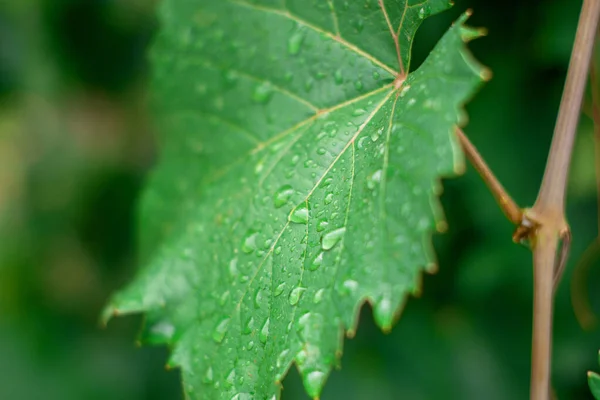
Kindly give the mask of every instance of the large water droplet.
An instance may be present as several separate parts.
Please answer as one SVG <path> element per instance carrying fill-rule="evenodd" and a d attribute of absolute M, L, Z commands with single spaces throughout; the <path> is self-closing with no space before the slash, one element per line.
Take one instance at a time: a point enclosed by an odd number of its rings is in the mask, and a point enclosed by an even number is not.
<path fill-rule="evenodd" d="M 329 250 L 335 246 L 339 242 L 346 232 L 346 228 L 342 227 L 330 232 L 329 232 L 322 237 L 322 250 Z"/>
<path fill-rule="evenodd" d="M 374 311 L 374 316 L 375 320 L 380 327 L 385 331 L 389 331 L 393 322 L 394 314 L 392 305 L 391 301 L 387 298 L 383 298 L 376 303 Z"/>
<path fill-rule="evenodd" d="M 319 304 L 322 300 L 325 293 L 325 289 L 321 288 L 323 289 L 320 289 L 316 292 L 313 300 L 314 304 Z"/>
<path fill-rule="evenodd" d="M 244 253 L 249 254 L 256 250 L 257 248 L 256 239 L 257 241 L 258 232 L 254 230 L 248 230 L 243 240 L 243 242 L 241 248 Z"/>
<path fill-rule="evenodd" d="M 223 340 L 229 327 L 230 319 L 229 317 L 226 317 L 219 322 L 215 328 L 212 335 L 213 340 L 218 343 L 221 343 Z"/>
<path fill-rule="evenodd" d="M 267 103 L 271 99 L 274 90 L 272 84 L 269 82 L 264 82 L 259 85 L 255 87 L 254 92 L 253 90 L 252 98 L 255 102 L 263 104 Z"/>
<path fill-rule="evenodd" d="M 282 185 L 276 192 L 273 197 L 274 204 L 276 208 L 280 208 L 286 204 L 290 199 L 294 192 L 293 188 L 289 185 Z"/>
<path fill-rule="evenodd" d="M 294 210 L 289 216 L 289 221 L 291 222 L 305 224 L 308 222 L 309 216 L 309 212 L 308 208 L 304 205 L 302 205 Z"/>
<path fill-rule="evenodd" d="M 266 343 L 269 335 L 270 318 L 267 318 L 259 334 L 259 340 L 264 344 Z"/>
<path fill-rule="evenodd" d="M 324 385 L 326 378 L 326 374 L 321 371 L 314 371 L 307 373 L 304 377 L 304 385 L 309 396 L 313 398 L 318 398 Z"/>
<path fill-rule="evenodd" d="M 166 321 L 162 321 L 155 324 L 150 328 L 150 332 L 154 335 L 159 337 L 163 340 L 170 341 L 173 337 L 175 333 L 175 328 L 170 322 Z"/>
<path fill-rule="evenodd" d="M 299 301 L 302 295 L 306 290 L 306 288 L 302 287 L 296 287 L 291 291 L 288 299 L 290 304 L 290 305 L 295 306 Z"/>
<path fill-rule="evenodd" d="M 324 253 L 322 252 L 320 252 L 315 258 L 309 267 L 309 270 L 314 271 L 316 270 L 322 265 L 323 261 L 323 257 Z"/>
<path fill-rule="evenodd" d="M 350 294 L 355 295 L 358 290 L 359 286 L 358 282 L 354 280 L 349 279 L 345 281 L 344 280 L 342 288 L 343 292 L 342 294 Z"/>

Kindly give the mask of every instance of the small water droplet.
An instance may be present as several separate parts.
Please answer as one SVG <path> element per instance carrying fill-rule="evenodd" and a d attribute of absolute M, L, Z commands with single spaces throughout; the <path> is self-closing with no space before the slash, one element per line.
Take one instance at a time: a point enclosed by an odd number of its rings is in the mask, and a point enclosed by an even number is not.
<path fill-rule="evenodd" d="M 286 204 L 290 199 L 294 192 L 293 188 L 289 185 L 282 185 L 276 192 L 273 197 L 273 201 L 276 208 L 280 208 Z"/>
<path fill-rule="evenodd" d="M 373 71 L 372 75 L 374 80 L 379 80 L 380 78 L 380 73 L 377 71 Z"/>
<path fill-rule="evenodd" d="M 263 292 L 260 288 L 256 290 L 256 291 L 254 299 L 254 307 L 257 309 L 261 307 L 261 304 L 263 300 Z"/>
<path fill-rule="evenodd" d="M 321 232 L 328 228 L 329 223 L 326 218 L 323 218 L 318 221 L 317 226 L 316 228 L 317 232 Z"/>
<path fill-rule="evenodd" d="M 330 204 L 333 200 L 334 196 L 333 193 L 329 193 L 325 196 L 324 200 L 324 204 L 326 205 Z"/>
<path fill-rule="evenodd" d="M 287 349 L 285 350 L 283 350 L 278 356 L 276 362 L 277 368 L 281 368 L 286 362 L 287 364 L 287 357 L 289 353 L 289 350 Z"/>
<path fill-rule="evenodd" d="M 312 398 L 318 398 L 324 385 L 326 378 L 326 374 L 321 371 L 316 370 L 306 374 L 304 377 L 304 385 L 308 394 Z"/>
<path fill-rule="evenodd" d="M 251 350 L 253 349 L 255 344 L 254 341 L 250 341 L 248 344 L 247 348 L 249 349 L 247 350 Z"/>
<path fill-rule="evenodd" d="M 349 279 L 343 282 L 343 286 L 344 294 L 355 294 L 358 289 L 359 285 L 357 281 Z"/>
<path fill-rule="evenodd" d="M 235 258 L 231 260 L 229 264 L 229 270 L 231 277 L 235 279 L 238 275 L 238 271 L 237 266 L 238 259 L 236 258 Z"/>
<path fill-rule="evenodd" d="M 254 230 L 248 230 L 243 240 L 243 242 L 241 248 L 243 252 L 247 254 L 251 254 L 253 251 L 257 249 L 256 239 L 257 241 L 258 232 Z"/>
<path fill-rule="evenodd" d="M 357 91 L 361 91 L 363 89 L 363 85 L 362 81 L 358 80 L 354 83 L 355 88 Z"/>
<path fill-rule="evenodd" d="M 275 288 L 274 293 L 273 293 L 275 297 L 277 297 L 282 294 L 285 288 L 285 283 L 281 283 Z"/>
<path fill-rule="evenodd" d="M 322 265 L 323 261 L 323 257 L 324 253 L 322 252 L 320 252 L 315 258 L 309 267 L 309 270 L 314 271 L 316 270 Z"/>
<path fill-rule="evenodd" d="M 264 344 L 266 343 L 269 335 L 270 318 L 267 318 L 261 329 L 259 336 L 259 340 Z"/>
<path fill-rule="evenodd" d="M 236 373 L 235 369 L 232 369 L 228 375 L 227 374 L 226 380 L 227 386 L 229 386 L 230 387 L 234 385 L 235 381 Z"/>
<path fill-rule="evenodd" d="M 220 305 L 223 306 L 227 303 L 230 297 L 230 291 L 226 290 L 221 296 L 219 302 Z"/>
<path fill-rule="evenodd" d="M 289 216 L 289 221 L 295 223 L 305 224 L 308 222 L 309 218 L 309 211 L 306 205 L 302 205 L 294 210 Z"/>
<path fill-rule="evenodd" d="M 276 247 L 274 250 L 274 254 L 276 255 L 280 255 L 282 251 L 282 247 L 280 246 Z"/>
<path fill-rule="evenodd" d="M 352 116 L 359 116 L 365 114 L 367 112 L 366 110 L 362 108 L 358 108 L 353 111 Z"/>
<path fill-rule="evenodd" d="M 296 287 L 291 291 L 288 299 L 290 304 L 290 305 L 295 306 L 299 301 L 302 295 L 306 290 L 306 288 L 302 287 Z"/>
<path fill-rule="evenodd" d="M 356 26 L 356 30 L 359 34 L 364 28 L 364 20 L 362 18 L 358 18 L 355 25 Z"/>
<path fill-rule="evenodd" d="M 203 378 L 203 382 L 207 384 L 209 384 L 213 382 L 214 380 L 214 373 L 212 367 L 209 367 L 206 372 Z"/>
<path fill-rule="evenodd" d="M 253 92 L 252 97 L 253 100 L 258 103 L 265 104 L 270 100 L 274 92 L 272 84 L 269 82 L 264 82 L 257 86 L 256 86 Z"/>
<path fill-rule="evenodd" d="M 376 142 L 383 133 L 385 128 L 381 127 L 376 131 L 373 131 L 371 134 L 371 138 L 373 142 Z"/>
<path fill-rule="evenodd" d="M 325 289 L 321 288 L 323 289 L 320 289 L 316 292 L 313 300 L 314 304 L 318 304 L 322 301 L 325 291 Z"/>
<path fill-rule="evenodd" d="M 238 393 L 229 400 L 252 400 L 255 398 L 249 393 Z M 244 380 L 243 376 L 238 379 L 240 385 L 243 384 Z"/>
<path fill-rule="evenodd" d="M 341 69 L 337 69 L 334 73 L 334 80 L 337 85 L 339 85 L 343 84 L 344 81 Z"/>
<path fill-rule="evenodd" d="M 411 87 L 410 85 L 405 85 L 400 92 L 399 96 L 402 97 L 403 97 L 407 94 Z"/>
<path fill-rule="evenodd" d="M 296 362 L 299 366 L 303 365 L 306 361 L 308 357 L 308 353 L 307 352 L 304 348 L 298 352 L 295 357 Z"/>
<path fill-rule="evenodd" d="M 248 334 L 252 333 L 252 332 L 254 329 L 254 318 L 252 317 L 250 317 L 244 326 L 242 333 L 247 335 Z"/>
<path fill-rule="evenodd" d="M 309 78 L 305 83 L 304 88 L 307 93 L 311 91 L 314 85 L 314 81 L 313 80 Z"/>
<path fill-rule="evenodd" d="M 342 227 L 330 232 L 329 232 L 322 237 L 322 250 L 329 250 L 335 246 L 339 242 L 346 232 L 346 228 Z"/>
<path fill-rule="evenodd" d="M 288 41 L 288 53 L 291 55 L 296 55 L 300 52 L 305 35 L 304 36 L 304 31 L 303 29 L 299 27 L 290 37 Z"/>
<path fill-rule="evenodd" d="M 382 172 L 382 170 L 377 170 L 371 175 L 367 178 L 367 187 L 372 190 L 381 182 Z"/>
<path fill-rule="evenodd" d="M 229 317 L 226 317 L 219 322 L 215 328 L 212 335 L 213 340 L 217 343 L 221 343 L 223 340 L 229 327 L 230 319 Z"/>
<path fill-rule="evenodd" d="M 317 152 L 318 155 L 322 155 L 326 154 L 327 150 L 326 149 L 321 147 L 322 148 L 318 148 L 316 152 Z"/>

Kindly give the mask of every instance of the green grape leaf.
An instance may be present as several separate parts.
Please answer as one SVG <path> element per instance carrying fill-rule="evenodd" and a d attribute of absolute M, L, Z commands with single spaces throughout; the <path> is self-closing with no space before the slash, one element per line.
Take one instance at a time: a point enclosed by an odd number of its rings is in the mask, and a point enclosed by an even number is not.
<path fill-rule="evenodd" d="M 169 366 L 181 367 L 186 395 L 193 399 L 277 399 L 282 379 L 295 361 L 309 396 L 317 398 L 331 369 L 340 363 L 343 334 L 354 335 L 359 308 L 366 301 L 372 304 L 377 325 L 389 331 L 407 295 L 418 291 L 421 272 L 436 267 L 429 236 L 446 225 L 437 198 L 441 189 L 439 178 L 460 172 L 464 165 L 453 130 L 466 122 L 462 108 L 487 73 L 468 53 L 464 44 L 481 33 L 464 25 L 466 14 L 451 27 L 418 70 L 410 72 L 410 51 L 416 30 L 424 18 L 448 8 L 450 0 L 372 0 L 350 1 L 336 0 L 162 0 L 159 14 L 162 26 L 151 53 L 154 72 L 153 91 L 161 150 L 159 164 L 151 175 L 141 206 L 140 248 L 143 267 L 134 282 L 114 297 L 104 316 L 144 311 L 147 319 L 141 340 L 147 343 L 167 343 L 173 350 Z"/>
<path fill-rule="evenodd" d="M 600 376 L 596 373 L 590 371 L 589 373 L 588 371 L 588 380 L 591 391 L 593 395 L 596 400 L 600 400 Z M 599 365 L 600 363 L 600 351 L 599 353 Z"/>

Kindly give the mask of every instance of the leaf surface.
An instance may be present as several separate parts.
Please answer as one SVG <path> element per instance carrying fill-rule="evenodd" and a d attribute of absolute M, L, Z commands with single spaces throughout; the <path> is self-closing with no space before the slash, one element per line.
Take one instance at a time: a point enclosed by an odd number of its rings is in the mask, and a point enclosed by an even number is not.
<path fill-rule="evenodd" d="M 104 316 L 144 311 L 148 316 L 142 340 L 152 343 L 167 343 L 174 349 L 170 365 L 182 367 L 186 396 L 195 399 L 259 399 L 279 397 L 280 383 L 293 361 L 299 367 L 309 396 L 318 397 L 331 368 L 339 364 L 343 334 L 354 335 L 359 307 L 367 300 L 373 305 L 376 324 L 389 331 L 407 295 L 418 290 L 421 270 L 435 268 L 430 236 L 435 229 L 442 230 L 445 223 L 436 197 L 440 193 L 439 177 L 453 174 L 463 168 L 454 133 L 455 125 L 465 123 L 461 107 L 479 85 L 485 72 L 468 54 L 463 44 L 480 33 L 464 26 L 465 15 L 450 28 L 421 67 L 409 74 L 410 50 L 416 30 L 423 19 L 448 7 L 448 1 L 343 1 L 269 0 L 241 1 L 163 0 L 160 12 L 162 27 L 153 49 L 154 90 L 161 145 L 161 160 L 151 176 L 141 207 L 140 243 L 143 267 L 134 282 L 114 297 Z"/>

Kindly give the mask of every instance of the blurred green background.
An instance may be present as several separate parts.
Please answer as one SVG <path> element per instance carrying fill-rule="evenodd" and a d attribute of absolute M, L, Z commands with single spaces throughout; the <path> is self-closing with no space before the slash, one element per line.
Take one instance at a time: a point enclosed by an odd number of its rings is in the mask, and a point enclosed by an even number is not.
<path fill-rule="evenodd" d="M 151 117 L 145 106 L 150 69 L 144 55 L 159 25 L 155 13 L 156 0 L 11 0 L 0 2 L 0 400 L 181 399 L 178 371 L 166 371 L 167 349 L 134 346 L 143 317 L 117 318 L 103 329 L 97 319 L 110 294 L 131 279 L 136 269 L 136 203 L 157 153 Z M 410 300 L 393 333 L 385 335 L 375 328 L 369 307 L 364 308 L 357 337 L 346 341 L 342 370 L 332 373 L 321 399 L 528 399 L 532 288 L 531 252 L 511 242 L 512 229 L 471 167 L 462 178 L 445 181 L 443 200 L 450 228 L 446 235 L 434 237 L 440 265 L 438 274 L 425 277 L 422 297 Z M 470 25 L 487 27 L 490 35 L 469 45 L 476 57 L 493 70 L 494 76 L 468 107 L 470 123 L 465 130 L 518 203 L 526 207 L 534 202 L 543 170 L 562 89 L 581 0 L 517 1 L 458 0 L 453 10 L 427 20 L 416 38 L 414 69 L 453 20 L 468 7 L 474 10 Z M 577 261 L 598 233 L 592 123 L 583 116 L 575 150 L 568 197 L 568 215 L 574 238 L 572 257 L 557 296 L 554 336 L 553 382 L 559 399 L 591 399 L 586 381 L 586 370 L 597 369 L 600 329 L 583 330 L 576 321 L 570 298 L 570 285 Z M 595 260 L 580 291 L 588 289 L 592 308 L 600 312 L 600 260 Z M 294 369 L 284 383 L 283 399 L 307 399 Z"/>

